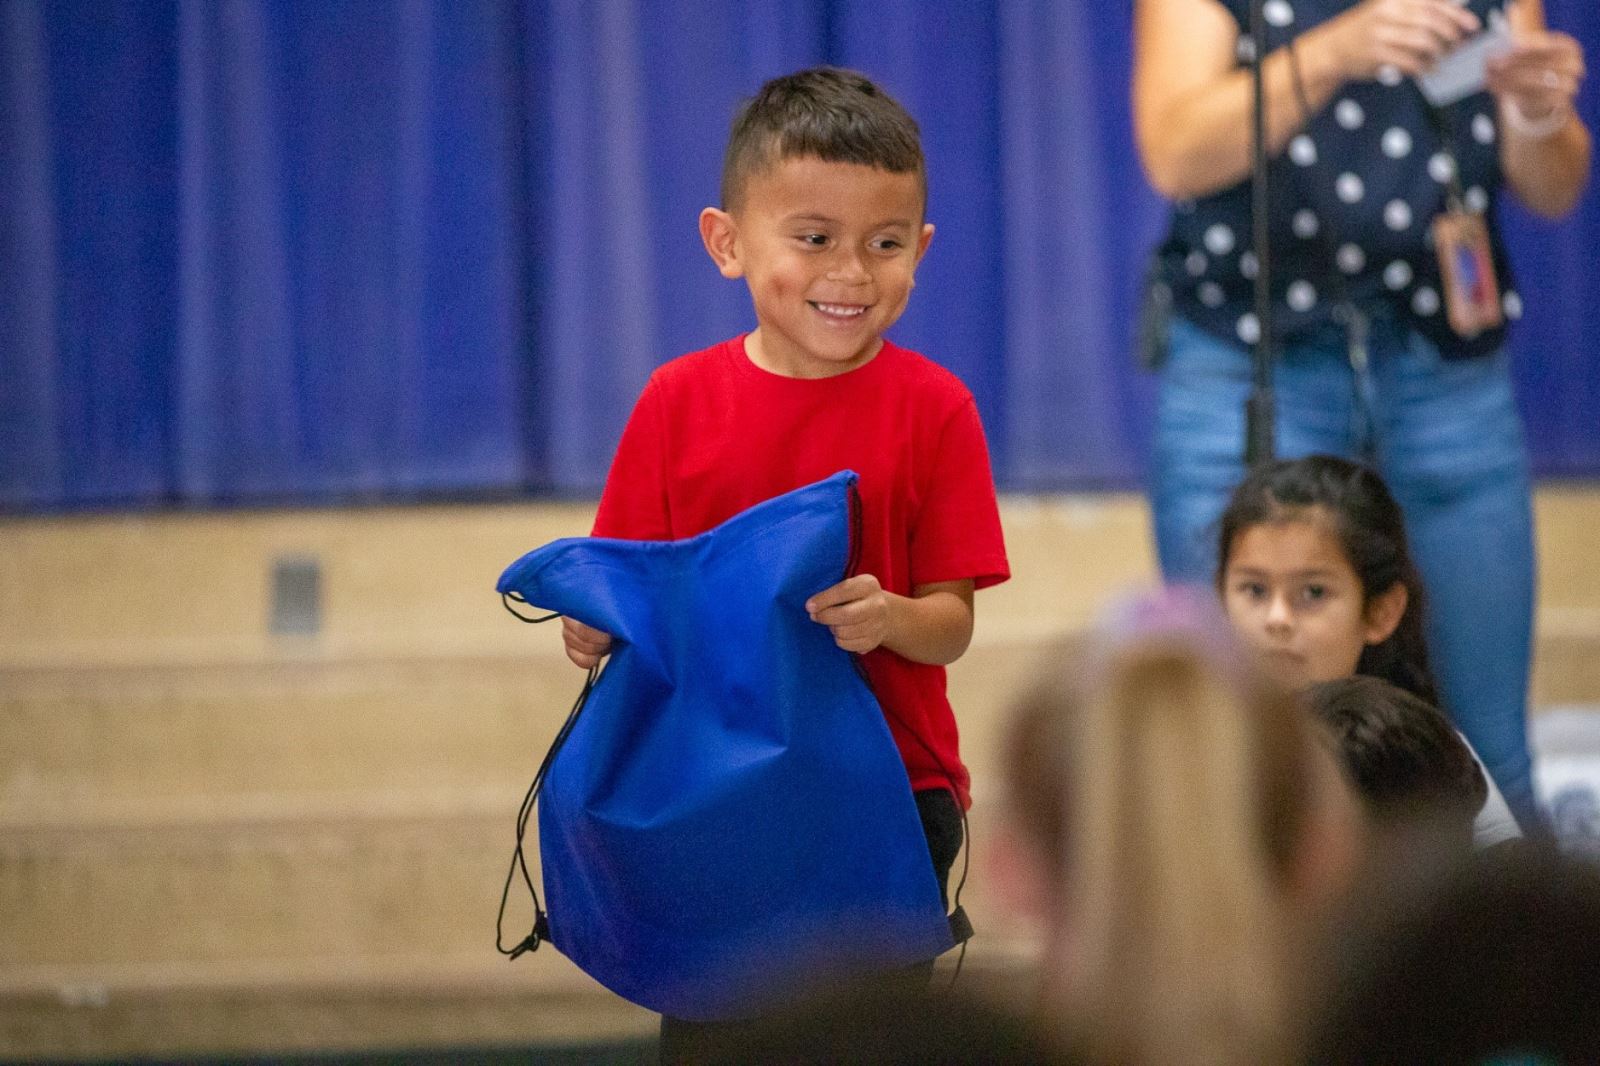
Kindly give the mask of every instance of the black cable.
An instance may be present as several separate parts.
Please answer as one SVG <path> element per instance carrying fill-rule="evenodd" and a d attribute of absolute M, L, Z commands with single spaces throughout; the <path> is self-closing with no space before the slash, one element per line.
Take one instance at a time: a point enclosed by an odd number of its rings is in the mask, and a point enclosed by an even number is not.
<path fill-rule="evenodd" d="M 1273 461 L 1275 452 L 1274 331 L 1271 292 L 1270 207 L 1270 184 L 1267 145 L 1264 63 L 1267 53 L 1267 29 L 1263 0 L 1252 0 L 1249 15 L 1249 32 L 1252 49 L 1252 243 L 1257 261 L 1257 274 L 1254 280 L 1254 304 L 1258 333 L 1253 349 L 1251 393 L 1246 401 L 1245 463 L 1250 469 Z"/>
<path fill-rule="evenodd" d="M 543 941 L 549 938 L 549 923 L 527 865 L 524 844 L 527 826 L 553 761 L 568 739 L 599 678 L 602 667 L 598 663 L 588 669 L 585 681 L 572 707 L 546 753 L 522 800 L 516 823 L 516 843 L 502 892 L 496 924 L 496 949 L 512 961 L 527 951 L 536 950 Z M 519 870 L 533 902 L 535 916 L 530 932 L 512 948 L 504 946 L 503 923 L 512 883 Z M 526 599 L 516 592 L 502 593 L 503 603 L 511 614 L 524 622 L 538 624 L 562 617 L 559 611 L 535 618 L 525 616 L 512 607 L 512 602 L 527 604 Z"/>

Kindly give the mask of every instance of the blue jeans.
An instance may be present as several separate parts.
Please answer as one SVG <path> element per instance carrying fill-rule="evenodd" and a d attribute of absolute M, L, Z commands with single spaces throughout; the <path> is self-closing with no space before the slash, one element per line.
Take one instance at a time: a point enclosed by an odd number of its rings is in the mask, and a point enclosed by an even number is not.
<path fill-rule="evenodd" d="M 1430 342 L 1391 319 L 1373 320 L 1366 365 L 1352 363 L 1343 331 L 1331 329 L 1283 351 L 1275 369 L 1277 456 L 1285 459 L 1323 452 L 1366 462 L 1381 474 L 1405 512 L 1410 543 L 1428 595 L 1428 645 L 1445 709 L 1472 743 L 1524 827 L 1538 824 L 1526 734 L 1526 706 L 1534 599 L 1534 556 L 1528 459 L 1504 353 L 1467 360 L 1444 360 Z M 1166 580 L 1211 584 L 1216 564 L 1218 521 L 1231 492 L 1243 476 L 1244 404 L 1251 385 L 1250 353 L 1175 317 L 1168 357 L 1161 370 L 1152 491 L 1157 545 Z"/>

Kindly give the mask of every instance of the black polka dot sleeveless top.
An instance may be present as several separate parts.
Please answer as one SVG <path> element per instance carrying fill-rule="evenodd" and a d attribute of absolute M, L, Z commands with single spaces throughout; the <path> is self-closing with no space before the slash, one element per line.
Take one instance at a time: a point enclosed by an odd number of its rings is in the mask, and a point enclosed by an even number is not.
<path fill-rule="evenodd" d="M 1334 321 L 1334 308 L 1347 299 L 1375 314 L 1390 309 L 1434 342 L 1447 357 L 1465 357 L 1493 351 L 1503 343 L 1504 329 L 1490 330 L 1466 341 L 1447 322 L 1430 224 L 1445 208 L 1453 181 L 1467 208 L 1487 213 L 1507 320 L 1521 313 L 1491 209 L 1501 183 L 1494 101 L 1488 93 L 1477 93 L 1438 111 L 1436 121 L 1414 82 L 1391 69 L 1372 82 L 1347 82 L 1270 164 L 1273 331 L 1289 341 Z M 1252 211 L 1249 180 L 1231 188 L 1175 206 L 1170 233 L 1160 252 L 1162 278 L 1172 288 L 1175 310 L 1216 335 L 1251 345 L 1259 334 L 1253 287 L 1257 264 L 1251 249 Z M 1356 0 L 1266 0 L 1267 52 L 1355 5 Z M 1249 0 L 1221 0 L 1240 25 L 1240 56 L 1249 57 Z M 1504 0 L 1472 0 L 1464 4 L 1485 20 Z"/>

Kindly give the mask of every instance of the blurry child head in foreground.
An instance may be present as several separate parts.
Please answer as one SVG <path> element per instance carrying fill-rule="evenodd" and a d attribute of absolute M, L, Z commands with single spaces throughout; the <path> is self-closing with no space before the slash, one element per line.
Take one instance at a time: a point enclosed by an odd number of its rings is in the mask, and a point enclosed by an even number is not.
<path fill-rule="evenodd" d="M 1340 889 L 1355 860 L 1358 818 L 1335 765 L 1302 709 L 1281 685 L 1259 672 L 1210 598 L 1174 590 L 1127 605 L 1083 647 L 1052 656 L 1039 685 L 1016 709 L 1004 750 L 1010 835 L 1023 896 L 1042 918 L 1046 947 L 1041 1009 L 1087 1057 L 1095 1061 L 1220 1063 L 1283 1061 L 1296 1040 L 1298 952 L 1304 918 Z"/>
<path fill-rule="evenodd" d="M 1440 854 L 1413 840 L 1390 863 L 1372 866 L 1375 877 L 1352 896 L 1348 918 L 1334 930 L 1335 958 L 1307 1061 L 1320 1066 L 1408 1066 L 1415 1063 L 1469 1063 L 1487 1066 L 1600 1062 L 1600 868 L 1542 845 L 1518 842 L 1484 852 Z"/>

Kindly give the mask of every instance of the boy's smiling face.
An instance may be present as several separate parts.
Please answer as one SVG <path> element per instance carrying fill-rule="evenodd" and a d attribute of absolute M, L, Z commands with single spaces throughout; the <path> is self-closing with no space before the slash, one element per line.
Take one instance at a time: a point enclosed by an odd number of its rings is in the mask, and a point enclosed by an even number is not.
<path fill-rule="evenodd" d="M 747 355 L 762 368 L 790 377 L 821 378 L 845 373 L 869 362 L 881 346 L 882 335 L 902 313 L 910 295 L 916 267 L 931 240 L 933 227 L 923 222 L 923 191 L 917 173 L 895 173 L 871 166 L 800 156 L 783 159 L 747 177 L 739 204 L 730 212 L 708 207 L 701 215 L 701 234 L 722 275 L 747 279 L 759 327 L 746 341 Z"/>

